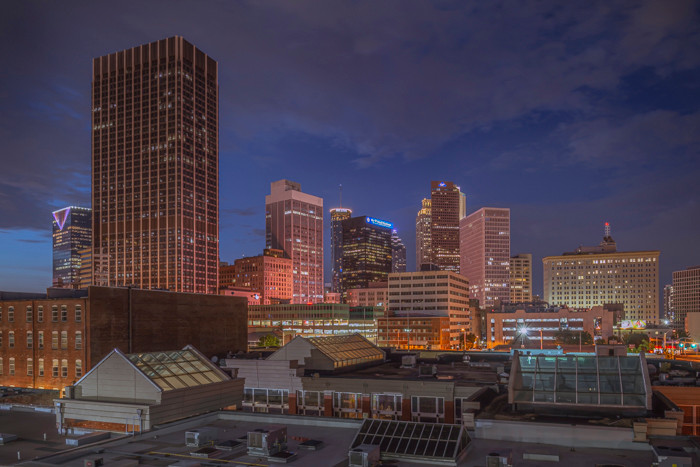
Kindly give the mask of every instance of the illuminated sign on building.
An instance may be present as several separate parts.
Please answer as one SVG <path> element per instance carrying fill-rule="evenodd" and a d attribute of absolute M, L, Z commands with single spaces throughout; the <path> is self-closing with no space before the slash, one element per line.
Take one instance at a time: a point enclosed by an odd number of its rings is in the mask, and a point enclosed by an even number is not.
<path fill-rule="evenodd" d="M 63 228 L 68 218 L 71 208 L 69 207 L 56 211 L 52 213 L 54 218 L 57 223 L 59 230 L 63 230 Z"/>
<path fill-rule="evenodd" d="M 378 219 L 369 217 L 366 217 L 366 222 L 373 225 L 385 228 L 392 229 L 393 227 L 393 223 L 392 223 Z"/>
<path fill-rule="evenodd" d="M 438 186 L 441 187 L 446 187 L 446 186 L 445 182 L 440 182 Z"/>
<path fill-rule="evenodd" d="M 620 324 L 620 329 L 630 329 L 639 330 L 646 329 L 646 321 L 644 320 L 622 320 Z"/>

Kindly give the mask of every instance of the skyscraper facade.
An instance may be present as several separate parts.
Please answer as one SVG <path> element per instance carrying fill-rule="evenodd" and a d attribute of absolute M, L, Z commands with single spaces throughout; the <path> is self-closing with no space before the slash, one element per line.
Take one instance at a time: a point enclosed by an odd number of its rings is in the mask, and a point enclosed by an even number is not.
<path fill-rule="evenodd" d="M 431 236 L 431 200 L 426 198 L 422 200 L 422 206 L 417 215 L 416 220 L 416 270 L 421 270 L 421 265 L 432 263 Z"/>
<path fill-rule="evenodd" d="M 269 304 L 290 303 L 292 296 L 293 277 L 292 270 L 292 260 L 287 258 L 283 250 L 266 249 L 262 255 L 237 259 L 234 263 L 235 279 L 235 288 L 248 288 L 255 292 L 259 295 L 259 304 Z"/>
<path fill-rule="evenodd" d="M 395 273 L 402 272 L 406 272 L 406 248 L 398 234 L 395 228 L 392 232 L 392 272 Z"/>
<path fill-rule="evenodd" d="M 663 289 L 663 319 L 669 321 L 669 323 L 673 323 L 675 321 L 675 317 L 673 301 L 673 284 L 666 284 Z"/>
<path fill-rule="evenodd" d="M 81 266 L 81 251 L 91 247 L 92 239 L 92 211 L 88 208 L 71 206 L 53 212 L 53 286 L 75 288 L 80 288 Z"/>
<path fill-rule="evenodd" d="M 460 266 L 461 274 L 468 278 L 470 286 L 470 297 L 479 301 L 480 306 L 486 308 L 493 307 L 497 301 L 504 302 L 510 301 L 510 210 L 506 208 L 494 208 L 484 207 L 462 219 L 460 226 L 460 253 L 461 257 Z"/>
<path fill-rule="evenodd" d="M 686 329 L 686 319 L 689 314 L 695 314 L 700 313 L 700 266 L 695 266 L 679 271 L 672 272 L 673 285 L 674 328 L 681 330 Z"/>
<path fill-rule="evenodd" d="M 352 210 L 345 208 L 334 208 L 330 210 L 331 218 L 331 256 L 332 274 L 331 291 L 337 294 L 340 290 L 341 284 L 342 262 L 342 220 L 349 219 L 352 215 Z"/>
<path fill-rule="evenodd" d="M 282 250 L 292 261 L 292 304 L 311 303 L 319 303 L 323 301 L 324 295 L 323 268 L 323 199 L 303 192 L 299 183 L 286 180 L 271 182 L 271 194 L 266 196 L 266 248 Z"/>
<path fill-rule="evenodd" d="M 349 289 L 367 288 L 370 282 L 379 282 L 386 281 L 392 269 L 392 231 L 393 225 L 389 222 L 369 217 L 362 216 L 348 219 L 342 221 L 343 237 L 343 248 L 341 286 L 344 297 Z"/>
<path fill-rule="evenodd" d="M 520 254 L 511 257 L 510 262 L 510 303 L 527 303 L 532 302 L 532 254 Z"/>
<path fill-rule="evenodd" d="M 544 300 L 551 305 L 566 305 L 571 308 L 590 308 L 597 305 L 622 304 L 624 311 L 624 319 L 633 321 L 642 320 L 651 323 L 659 323 L 659 250 L 619 252 L 606 226 L 606 234 L 599 246 L 580 246 L 574 251 L 557 256 L 550 256 L 543 258 Z"/>
<path fill-rule="evenodd" d="M 453 182 L 431 181 L 431 218 L 430 235 L 432 259 L 432 263 L 436 265 L 442 270 L 448 270 L 459 272 L 460 264 L 460 220 L 466 216 L 466 197 Z"/>
<path fill-rule="evenodd" d="M 181 292 L 216 293 L 218 286 L 218 63 L 181 37 L 172 37 L 93 59 L 92 85 L 92 150 L 93 258 L 100 257 L 109 286 L 134 285 L 141 288 L 157 288 Z"/>

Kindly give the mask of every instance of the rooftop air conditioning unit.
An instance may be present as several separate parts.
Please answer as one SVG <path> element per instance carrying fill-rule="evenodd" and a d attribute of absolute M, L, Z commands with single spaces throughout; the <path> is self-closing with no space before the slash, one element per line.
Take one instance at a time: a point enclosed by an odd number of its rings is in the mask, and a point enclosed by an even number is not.
<path fill-rule="evenodd" d="M 287 449 L 287 427 L 280 425 L 272 425 L 262 429 L 258 429 L 247 434 L 247 452 L 249 456 L 264 457 L 268 457 Z"/>
<path fill-rule="evenodd" d="M 378 465 L 380 461 L 380 446 L 378 445 L 362 444 L 350 450 L 348 454 L 349 461 L 348 466 L 351 467 L 370 467 Z"/>
<path fill-rule="evenodd" d="M 489 453 L 486 457 L 486 463 L 487 467 L 512 467 L 512 455 L 510 451 L 504 451 L 500 453 L 498 452 L 493 452 Z"/>
<path fill-rule="evenodd" d="M 421 377 L 434 377 L 437 373 L 437 365 L 422 365 L 418 367 L 418 376 Z"/>
<path fill-rule="evenodd" d="M 216 439 L 217 433 L 216 428 L 209 428 L 205 427 L 200 429 L 187 431 L 185 434 L 185 442 L 186 446 L 191 447 L 202 447 Z"/>
<path fill-rule="evenodd" d="M 414 355 L 404 355 L 406 356 L 402 356 L 402 365 L 400 365 L 404 368 L 411 368 L 415 367 L 416 363 L 416 356 Z"/>

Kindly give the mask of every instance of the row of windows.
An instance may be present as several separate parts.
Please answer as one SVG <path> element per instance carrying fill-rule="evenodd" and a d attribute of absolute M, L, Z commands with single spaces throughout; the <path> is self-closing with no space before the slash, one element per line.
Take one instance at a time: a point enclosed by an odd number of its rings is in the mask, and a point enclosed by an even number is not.
<path fill-rule="evenodd" d="M 64 350 L 68 349 L 68 331 L 61 331 L 60 336 L 60 348 Z M 83 341 L 82 336 L 82 331 L 75 331 L 74 344 L 76 350 L 81 350 Z M 52 331 L 51 338 L 51 348 L 57 351 L 59 344 L 59 331 Z M 33 348 L 34 344 L 34 331 L 26 331 L 26 348 Z M 16 343 L 15 335 L 15 331 L 9 331 L 7 340 L 8 344 L 8 348 L 14 348 Z M 37 331 L 37 348 L 42 349 L 44 348 L 44 331 Z M 3 334 L 0 330 L 0 347 L 2 347 L 3 341 Z"/>
<path fill-rule="evenodd" d="M 69 371 L 68 360 L 64 359 L 60 360 L 60 368 L 58 359 L 52 359 L 51 376 L 55 378 L 61 377 L 67 379 Z M 16 361 L 14 357 L 8 359 L 7 375 L 12 376 L 16 376 Z M 27 358 L 26 363 L 26 376 L 34 376 L 35 367 L 33 358 Z M 74 362 L 74 374 L 76 378 L 82 377 L 83 373 L 82 360 L 79 359 Z M 36 369 L 38 377 L 45 377 L 45 360 L 41 357 L 38 361 Z M 0 356 L 0 376 L 5 375 L 4 359 Z"/>
<path fill-rule="evenodd" d="M 59 322 L 59 305 L 51 305 L 51 322 Z M 60 305 L 60 322 L 68 322 L 68 305 Z M 32 306 L 26 306 L 25 311 L 25 322 L 33 322 L 34 311 Z M 76 322 L 82 322 L 82 305 L 75 305 L 74 310 L 74 318 Z M 15 306 L 8 306 L 6 315 L 8 322 L 15 322 Z M 44 322 L 44 305 L 37 306 L 37 322 Z M 0 305 L 0 323 L 3 318 L 3 307 Z"/>

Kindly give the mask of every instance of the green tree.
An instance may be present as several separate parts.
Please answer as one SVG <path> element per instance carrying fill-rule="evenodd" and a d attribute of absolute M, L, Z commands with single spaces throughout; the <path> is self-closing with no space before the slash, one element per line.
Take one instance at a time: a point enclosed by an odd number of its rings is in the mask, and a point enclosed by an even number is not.
<path fill-rule="evenodd" d="M 555 339 L 558 344 L 579 344 L 579 337 L 581 340 L 581 344 L 593 344 L 593 338 L 589 332 L 580 332 L 568 330 L 561 330 L 555 334 Z"/>
<path fill-rule="evenodd" d="M 264 347 L 279 347 L 280 345 L 279 338 L 271 334 L 269 334 L 264 336 L 259 339 L 259 346 Z"/>
<path fill-rule="evenodd" d="M 463 333 L 462 338 L 464 345 L 464 349 L 468 350 L 474 347 L 477 337 L 474 333 L 469 333 L 465 336 Z"/>

